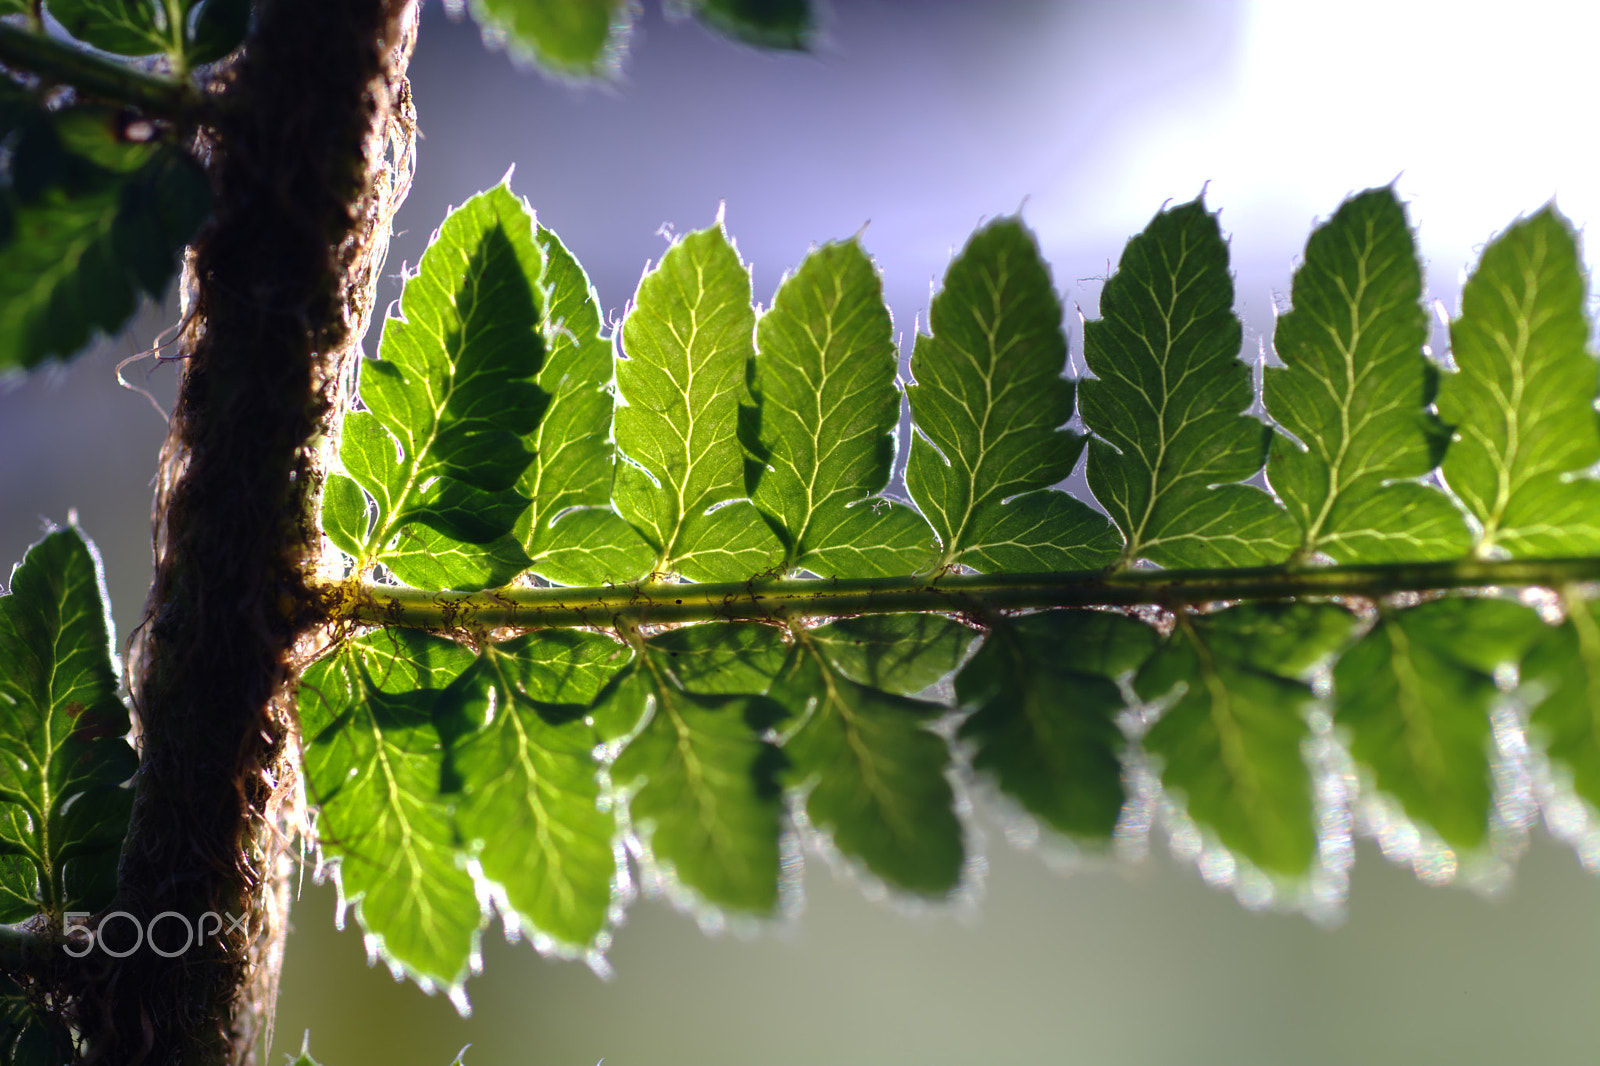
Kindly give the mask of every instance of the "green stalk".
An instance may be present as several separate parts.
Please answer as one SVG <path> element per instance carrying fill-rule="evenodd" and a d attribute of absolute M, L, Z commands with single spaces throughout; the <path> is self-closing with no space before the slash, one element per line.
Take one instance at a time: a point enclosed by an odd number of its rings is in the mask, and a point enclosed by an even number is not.
<path fill-rule="evenodd" d="M 879 579 L 768 579 L 742 583 L 690 584 L 637 583 L 597 588 L 516 588 L 474 593 L 431 592 L 350 582 L 324 587 L 332 617 L 346 622 L 437 629 L 472 629 L 613 626 L 619 623 L 672 623 L 717 620 L 775 620 L 898 612 L 931 611 L 982 615 L 988 611 L 1056 607 L 1180 605 L 1225 601 L 1347 596 L 1375 598 L 1396 593 L 1495 587 L 1558 587 L 1577 582 L 1600 581 L 1600 557 L 1538 560 L 1459 560 L 1447 562 L 1356 565 L 1301 569 L 1267 567 L 1218 570 L 1150 570 L 994 575 L 949 575 Z"/>
<path fill-rule="evenodd" d="M 186 83 L 146 73 L 117 62 L 100 58 L 62 40 L 0 21 L 0 63 L 13 70 L 37 75 L 48 83 L 71 86 L 83 94 L 137 108 L 148 115 L 179 121 L 203 118 L 205 99 Z"/>

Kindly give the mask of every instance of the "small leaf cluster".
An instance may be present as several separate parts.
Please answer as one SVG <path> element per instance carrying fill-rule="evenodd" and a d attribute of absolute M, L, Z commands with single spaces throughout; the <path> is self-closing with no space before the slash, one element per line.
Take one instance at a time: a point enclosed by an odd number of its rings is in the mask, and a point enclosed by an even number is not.
<path fill-rule="evenodd" d="M 620 68 L 638 5 L 630 0 L 449 0 L 455 11 L 464 7 L 481 29 L 487 43 L 507 46 L 514 56 L 531 61 L 547 73 L 569 78 L 612 77 Z M 762 48 L 784 50 L 807 50 L 816 35 L 816 14 L 810 0 L 662 0 L 668 15 L 691 16 L 728 38 Z"/>
<path fill-rule="evenodd" d="M 114 58 L 92 58 L 39 33 L 26 34 L 9 24 L 0 26 L 25 57 L 42 60 L 59 50 L 90 66 L 96 86 L 64 96 L 52 77 L 0 75 L 0 373 L 78 354 L 98 332 L 113 335 L 129 322 L 143 298 L 160 299 L 174 277 L 182 251 L 211 212 L 211 191 L 203 172 L 181 143 L 186 131 L 169 114 L 145 114 L 132 105 L 148 92 L 181 96 L 190 70 L 225 57 L 240 45 L 250 18 L 249 0 L 48 0 L 41 8 L 80 43 L 127 60 L 158 56 L 171 75 L 148 74 Z M 0 0 L 0 15 L 40 15 L 39 6 L 22 0 Z"/>
<path fill-rule="evenodd" d="M 1600 617 L 1577 589 L 1539 610 L 1498 594 L 1353 602 L 1325 597 L 1160 610 L 1053 610 L 1020 613 L 929 597 L 924 607 L 664 626 L 628 604 L 670 603 L 700 582 L 760 591 L 785 581 L 891 581 L 971 572 L 1052 577 L 1154 567 L 1221 574 L 1595 555 L 1600 423 L 1576 235 L 1553 207 L 1516 222 L 1485 249 L 1452 327 L 1453 371 L 1429 359 L 1420 265 L 1403 206 L 1388 187 L 1353 196 L 1311 236 L 1259 395 L 1243 362 L 1225 240 L 1201 201 L 1165 209 L 1129 243 L 1084 334 L 1085 378 L 1070 377 L 1061 305 L 1032 233 L 1015 217 L 983 225 L 951 262 L 901 381 L 891 323 L 872 262 L 856 240 L 814 248 L 762 311 L 722 222 L 679 238 L 643 278 L 615 337 L 602 333 L 598 300 L 573 256 L 502 184 L 447 218 L 362 377 L 323 500 L 323 526 L 371 597 L 398 581 L 458 603 L 510 602 L 531 585 L 618 606 L 567 629 L 493 630 L 460 613 L 444 634 L 394 628 L 352 633 L 306 672 L 300 697 L 308 792 L 346 901 L 396 972 L 458 991 L 491 910 L 546 950 L 597 959 L 637 879 L 712 918 L 781 913 L 794 890 L 796 833 L 908 897 L 947 899 L 968 876 L 967 792 L 982 791 L 1082 847 L 1107 848 L 1134 810 L 1158 808 L 1226 860 L 1239 891 L 1295 899 L 1341 875 L 1329 811 L 1356 801 L 1412 827 L 1434 859 L 1467 868 L 1524 826 L 1499 788 L 1515 745 L 1496 723 L 1521 706 L 1539 753 L 1588 805 L 1600 805 Z M 1082 462 L 1093 503 L 1060 488 Z M 898 437 L 903 401 L 910 409 L 909 448 Z"/>

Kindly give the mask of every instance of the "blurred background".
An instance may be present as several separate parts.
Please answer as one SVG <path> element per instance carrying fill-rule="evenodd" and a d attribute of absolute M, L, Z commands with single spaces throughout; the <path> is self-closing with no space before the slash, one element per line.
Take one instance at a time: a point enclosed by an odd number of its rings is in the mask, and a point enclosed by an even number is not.
<path fill-rule="evenodd" d="M 415 261 L 446 210 L 516 167 L 513 184 L 586 265 L 611 316 L 620 317 L 644 267 L 667 247 L 662 233 L 709 225 L 721 201 L 762 303 L 812 243 L 864 232 L 906 345 L 951 254 L 982 219 L 1019 210 L 1038 233 L 1066 302 L 1074 352 L 1120 247 L 1164 203 L 1204 194 L 1230 236 L 1248 356 L 1269 340 L 1307 232 L 1350 192 L 1398 180 L 1428 263 L 1430 296 L 1453 312 L 1463 270 L 1492 233 L 1552 198 L 1580 227 L 1600 213 L 1591 69 L 1600 16 L 1579 3 L 1219 3 L 972 0 L 832 0 L 819 49 L 807 56 L 756 54 L 664 17 L 648 0 L 620 81 L 597 89 L 558 85 L 482 48 L 476 30 L 429 3 L 411 73 L 423 131 L 415 188 L 399 220 L 389 273 Z M 445 1066 L 465 1044 L 470 1066 L 854 1063 L 1568 1063 L 1595 1059 L 1600 1043 L 1600 888 L 1569 851 L 1538 832 L 1510 891 L 1496 900 L 1426 887 L 1360 845 L 1346 922 L 1329 932 L 1297 916 L 1249 914 L 1156 847 L 1142 864 L 1079 866 L 1064 876 L 980 814 L 984 868 L 976 907 L 913 912 L 873 901 L 814 859 L 807 864 L 804 913 L 753 937 L 707 936 L 661 901 L 637 902 L 614 940 L 612 981 L 487 935 L 470 1018 L 367 965 L 358 931 L 333 929 L 334 889 L 303 880 L 288 949 L 274 1063 L 311 1029 L 315 1055 L 329 1066 Z M 148 499 L 163 422 L 148 400 L 116 385 L 114 364 L 146 347 L 171 314 L 155 310 L 72 366 L 0 384 L 0 561 L 17 561 L 47 520 L 65 521 L 71 507 L 102 548 L 121 638 L 137 621 L 149 575 Z M 169 404 L 174 372 L 142 363 L 125 373 Z"/>

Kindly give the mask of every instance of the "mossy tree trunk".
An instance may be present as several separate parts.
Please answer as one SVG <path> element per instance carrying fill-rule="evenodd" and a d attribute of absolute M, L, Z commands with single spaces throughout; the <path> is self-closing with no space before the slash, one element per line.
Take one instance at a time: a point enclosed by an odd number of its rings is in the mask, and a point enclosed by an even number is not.
<path fill-rule="evenodd" d="M 134 653 L 133 688 L 141 750 L 134 815 L 120 870 L 116 908 L 146 920 L 163 911 L 243 917 L 238 927 L 171 960 L 144 949 L 118 961 L 98 952 L 82 960 L 96 969 L 75 975 L 76 1020 L 89 1062 L 215 1064 L 254 1062 L 270 1026 L 285 929 L 287 851 L 296 795 L 292 687 L 298 667 L 321 639 L 323 610 L 307 583 L 320 554 L 311 510 L 330 448 L 331 417 L 368 321 L 392 215 L 408 184 L 412 127 L 405 71 L 415 30 L 416 0 L 264 0 L 244 54 L 219 87 L 216 127 L 200 132 L 215 193 L 216 215 L 190 253 L 185 367 L 154 503 L 156 578 Z M 107 929 L 113 947 L 127 923 Z"/>

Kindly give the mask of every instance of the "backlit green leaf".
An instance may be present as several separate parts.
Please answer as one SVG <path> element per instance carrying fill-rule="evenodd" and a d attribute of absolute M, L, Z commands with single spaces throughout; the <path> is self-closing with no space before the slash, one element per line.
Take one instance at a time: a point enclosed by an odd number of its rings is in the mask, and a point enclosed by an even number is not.
<path fill-rule="evenodd" d="M 613 812 L 600 809 L 594 729 L 582 719 L 586 708 L 608 679 L 631 658 L 626 648 L 609 636 L 577 631 L 551 631 L 484 645 L 478 662 L 458 679 L 445 700 L 449 710 L 447 732 L 458 727 L 467 730 L 451 744 L 449 764 L 462 792 L 456 822 L 464 842 L 511 911 L 505 920 L 572 952 L 592 947 L 605 927 L 617 877 Z"/>
<path fill-rule="evenodd" d="M 1115 720 L 1126 704 L 1116 680 L 1140 667 L 1156 648 L 1157 633 L 1144 623 L 1111 612 L 1051 611 L 1012 619 L 996 618 L 984 643 L 955 680 L 959 705 L 973 713 L 960 729 L 960 737 L 974 745 L 973 768 L 994 778 L 1000 789 L 1049 826 L 1076 838 L 1109 840 L 1125 800 L 1121 763 L 1123 738 Z"/>
<path fill-rule="evenodd" d="M 392 629 L 357 638 L 305 671 L 298 690 L 307 796 L 317 810 L 317 835 L 324 857 L 336 861 L 341 896 L 388 965 L 425 985 L 456 989 L 465 981 L 483 917 L 472 879 L 458 859 L 454 823 L 442 789 L 446 754 L 432 714 L 438 697 L 474 660 L 470 650 L 454 642 L 409 630 Z"/>
<path fill-rule="evenodd" d="M 1351 614 L 1332 604 L 1244 605 L 1201 616 L 1180 615 L 1172 637 L 1139 672 L 1134 687 L 1144 700 L 1175 698 L 1145 737 L 1145 749 L 1162 760 L 1161 780 L 1199 825 L 1214 832 L 1222 843 L 1271 874 L 1298 875 L 1307 872 L 1317 849 L 1310 776 L 1300 749 L 1309 732 L 1303 715 L 1315 698 L 1304 676 L 1346 640 L 1354 622 Z"/>
<path fill-rule="evenodd" d="M 1569 596 L 1567 619 L 1561 626 L 1543 628 L 1521 666 L 1524 691 L 1538 694 L 1530 719 L 1530 733 L 1537 739 L 1552 761 L 1571 775 L 1573 790 L 1592 806 L 1600 808 L 1600 605 Z"/>
<path fill-rule="evenodd" d="M 1481 597 L 1438 600 L 1381 616 L 1374 628 L 1344 654 L 1334 671 L 1336 722 L 1350 731 L 1350 749 L 1358 765 L 1371 770 L 1377 789 L 1398 799 L 1411 820 L 1430 827 L 1451 847 L 1468 851 L 1485 841 L 1492 797 L 1489 756 L 1491 704 L 1498 694 L 1493 672 L 1501 664 L 1515 664 L 1544 627 L 1532 610 L 1509 602 Z"/>
<path fill-rule="evenodd" d="M 9 595 L 0 597 L 0 853 L 10 860 L 0 883 L 0 921 L 15 922 L 44 911 L 59 919 L 66 910 L 92 911 L 108 904 L 115 889 L 115 872 L 131 809 L 131 792 L 122 786 L 136 770 L 136 757 L 126 738 L 130 717 L 118 694 L 117 665 L 99 556 L 75 526 L 53 532 L 31 548 L 12 575 Z"/>
<path fill-rule="evenodd" d="M 31 367 L 53 357 L 68 358 L 86 345 L 96 331 L 111 333 L 121 329 L 136 311 L 141 295 L 159 299 L 177 269 L 179 253 L 211 209 L 207 180 L 191 160 L 161 142 L 127 143 L 118 138 L 116 113 L 94 108 L 71 108 L 24 120 L 8 162 L 0 161 L 0 372 L 12 366 Z"/>
<path fill-rule="evenodd" d="M 1436 463 L 1440 429 L 1425 409 L 1434 372 L 1422 350 L 1428 335 L 1427 317 L 1421 305 L 1422 275 L 1406 214 L 1391 187 L 1370 190 L 1346 201 L 1332 219 L 1313 233 L 1293 287 L 1294 309 L 1278 319 L 1275 345 L 1286 366 L 1265 370 L 1265 401 L 1270 414 L 1300 441 L 1274 436 L 1267 475 L 1301 532 L 1298 560 L 1321 552 L 1341 563 L 1460 557 L 1470 548 L 1470 536 L 1459 513 L 1435 487 L 1404 481 L 1425 475 Z"/>
<path fill-rule="evenodd" d="M 1089 569 L 1114 559 L 1116 537 L 1104 520 L 1078 500 L 1049 488 L 1069 475 L 1083 447 L 1083 439 L 1060 428 L 1072 415 L 1073 383 L 1063 377 L 1067 350 L 1059 304 L 1031 233 L 1016 218 L 1005 218 L 979 229 L 952 263 L 930 309 L 931 335 L 918 335 L 910 365 L 916 383 L 907 387 L 915 427 L 906 474 L 908 490 L 943 542 L 940 565 L 966 564 L 982 571 L 1012 570 L 1029 571 Z"/>
<path fill-rule="evenodd" d="M 625 794 L 632 829 L 653 862 L 707 903 L 737 911 L 768 914 L 778 901 L 778 861 L 781 806 L 778 776 L 784 762 L 781 752 L 763 738 L 784 713 L 781 707 L 761 695 L 710 695 L 688 690 L 673 673 L 672 655 L 645 644 L 644 654 L 601 694 L 594 711 L 597 728 L 607 736 L 606 723 L 643 722 L 611 767 L 612 783 Z M 734 661 L 747 657 L 733 633 L 755 627 L 718 624 L 688 628 L 726 633 L 735 642 Z"/>
<path fill-rule="evenodd" d="M 1243 413 L 1253 401 L 1249 368 L 1239 361 L 1241 327 L 1232 310 L 1233 296 L 1227 249 L 1214 216 L 1198 200 L 1162 212 L 1125 248 L 1117 273 L 1105 283 L 1101 298 L 1101 320 L 1085 323 L 1085 360 L 1097 379 L 1082 382 L 1080 406 L 1084 422 L 1093 433 L 1087 469 L 1090 488 L 1126 537 L 1122 564 L 1143 558 L 1167 567 L 1214 567 L 1258 564 L 1286 559 L 1296 545 L 1292 521 L 1264 491 L 1240 483 L 1260 471 L 1271 431 Z"/>
<path fill-rule="evenodd" d="M 753 450 L 761 459 L 751 497 L 786 545 L 783 571 L 807 570 L 824 577 L 884 576 L 914 572 L 935 558 L 932 532 L 916 510 L 878 496 L 890 482 L 901 398 L 895 383 L 898 362 L 889 314 L 882 300 L 881 283 L 870 260 L 854 240 L 815 249 L 780 287 L 771 310 L 759 319 L 752 389 L 759 408 L 759 439 Z"/>
<path fill-rule="evenodd" d="M 681 238 L 640 282 L 634 306 L 623 324 L 624 359 L 617 364 L 616 377 L 623 406 L 616 411 L 615 440 L 629 462 L 617 468 L 614 494 L 618 510 L 646 539 L 656 554 L 653 570 L 699 581 L 742 580 L 771 569 L 782 557 L 782 547 L 745 495 L 744 454 L 736 435 L 739 405 L 747 400 L 746 371 L 752 356 L 753 315 L 749 275 L 719 224 Z"/>
<path fill-rule="evenodd" d="M 357 558 L 359 571 L 379 562 L 413 587 L 472 589 L 504 584 L 526 567 L 527 557 L 509 534 L 528 501 L 515 488 L 532 458 L 521 440 L 538 426 L 549 397 L 533 380 L 542 365 L 540 278 L 544 264 L 526 207 L 502 184 L 469 200 L 448 217 L 401 295 L 401 316 L 386 322 L 377 360 L 362 363 L 359 392 L 367 410 L 346 415 L 339 454 L 345 470 L 376 502 L 375 519 Z M 323 524 L 343 530 L 350 520 L 341 513 Z M 333 506 L 350 507 L 336 497 Z"/>
<path fill-rule="evenodd" d="M 536 573 L 560 584 L 589 586 L 632 580 L 649 572 L 654 558 L 647 543 L 610 508 L 615 452 L 610 440 L 613 400 L 607 388 L 613 373 L 611 342 L 602 336 L 598 299 L 580 265 L 554 234 L 540 226 L 537 235 L 545 257 L 543 281 L 547 309 L 542 329 L 547 355 L 536 381 L 551 400 L 535 431 L 525 442 L 534 457 L 518 484 L 518 491 L 532 502 L 515 529 Z"/>
<path fill-rule="evenodd" d="M 835 847 L 889 884 L 915 894 L 939 899 L 959 885 L 964 858 L 962 828 L 954 812 L 954 796 L 946 775 L 951 759 L 946 742 L 925 726 L 945 708 L 856 683 L 839 672 L 807 630 L 798 630 L 790 661 L 771 692 L 798 722 L 782 747 L 790 762 L 785 781 L 806 791 L 806 811 L 809 822 L 828 835 Z"/>
<path fill-rule="evenodd" d="M 691 0 L 693 10 L 703 22 L 729 37 L 765 48 L 799 50 L 808 49 L 815 32 L 815 16 L 810 0 Z"/>
<path fill-rule="evenodd" d="M 530 58 L 550 72 L 575 76 L 599 76 L 615 72 L 627 39 L 633 7 L 625 0 L 471 0 L 469 10 L 489 40 L 504 41 L 514 54 Z"/>
<path fill-rule="evenodd" d="M 1579 474 L 1600 459 L 1600 417 L 1594 408 L 1600 371 L 1587 348 L 1586 289 L 1575 233 L 1567 220 L 1552 206 L 1516 223 L 1490 243 L 1462 292 L 1462 315 L 1451 324 L 1451 342 L 1458 373 L 1444 375 L 1437 398 L 1440 415 L 1457 433 L 1442 465 L 1445 480 L 1483 527 L 1477 553 L 1533 557 L 1600 553 L 1600 483 Z"/>

